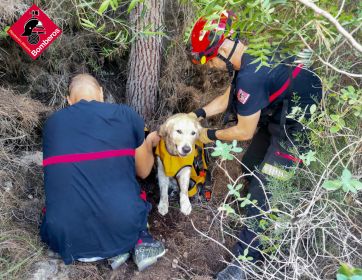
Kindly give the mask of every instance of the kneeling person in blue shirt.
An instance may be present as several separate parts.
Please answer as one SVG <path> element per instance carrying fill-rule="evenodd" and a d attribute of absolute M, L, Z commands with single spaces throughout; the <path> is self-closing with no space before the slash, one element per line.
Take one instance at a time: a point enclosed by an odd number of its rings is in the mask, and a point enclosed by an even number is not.
<path fill-rule="evenodd" d="M 136 175 L 142 178 L 148 177 L 154 163 L 152 148 L 156 146 L 160 140 L 156 132 L 151 133 L 144 140 L 144 123 L 140 116 L 127 106 L 103 103 L 103 91 L 96 79 L 88 74 L 81 74 L 74 77 L 70 83 L 68 101 L 70 106 L 55 113 L 46 121 L 43 132 L 44 176 L 46 202 L 45 215 L 41 227 L 41 238 L 54 251 L 60 254 L 66 265 L 76 261 L 94 261 L 109 258 L 114 269 L 127 260 L 131 252 L 134 260 L 140 271 L 157 261 L 165 252 L 163 244 L 153 239 L 147 229 L 149 205 L 140 194 L 140 187 L 136 179 Z"/>

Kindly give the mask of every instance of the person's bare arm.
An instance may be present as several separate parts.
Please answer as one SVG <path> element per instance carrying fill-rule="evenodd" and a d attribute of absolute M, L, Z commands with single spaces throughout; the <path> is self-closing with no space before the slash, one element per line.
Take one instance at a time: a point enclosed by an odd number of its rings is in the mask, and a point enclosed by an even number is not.
<path fill-rule="evenodd" d="M 219 140 L 228 141 L 236 140 L 240 141 L 244 141 L 249 140 L 253 137 L 256 130 L 257 125 L 259 121 L 261 111 L 259 111 L 249 116 L 243 116 L 237 115 L 238 117 L 238 124 L 232 127 L 216 131 L 216 136 Z"/>
<path fill-rule="evenodd" d="M 217 97 L 207 105 L 202 108 L 206 111 L 206 116 L 208 117 L 224 112 L 227 108 L 229 99 L 230 89 L 230 85 L 226 90 L 223 95 Z"/>
<path fill-rule="evenodd" d="M 136 173 L 140 178 L 145 179 L 150 173 L 154 164 L 154 162 L 153 147 L 157 146 L 158 142 L 160 141 L 160 137 L 158 136 L 157 132 L 151 132 L 144 141 L 142 145 L 136 149 L 135 157 Z"/>

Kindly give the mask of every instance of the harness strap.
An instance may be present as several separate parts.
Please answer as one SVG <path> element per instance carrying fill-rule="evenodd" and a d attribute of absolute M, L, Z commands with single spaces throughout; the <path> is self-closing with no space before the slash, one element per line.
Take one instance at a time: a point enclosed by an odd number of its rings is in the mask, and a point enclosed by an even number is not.
<path fill-rule="evenodd" d="M 287 90 L 290 90 L 293 79 L 295 79 L 299 74 L 303 66 L 303 64 L 298 64 L 294 69 L 293 71 L 289 70 L 289 77 L 279 89 L 270 95 L 269 100 L 271 104 L 274 101 Z M 235 72 L 235 75 L 233 80 L 232 83 L 230 92 L 229 97 L 227 109 L 224 118 L 223 123 L 224 125 L 229 122 L 229 117 L 232 112 L 232 106 L 234 98 L 235 93 L 236 79 L 238 72 Z M 285 124 L 286 113 L 285 112 L 284 117 L 282 114 L 282 119 L 284 118 L 283 122 L 284 122 L 283 127 Z M 288 104 L 286 104 L 286 109 L 288 106 Z M 284 108 L 284 103 L 283 106 Z M 235 120 L 230 120 L 233 121 Z"/>
<path fill-rule="evenodd" d="M 230 77 L 232 77 L 234 72 L 234 68 L 232 63 L 230 61 L 231 58 L 234 53 L 239 42 L 238 36 L 238 34 L 234 40 L 234 44 L 232 49 L 230 53 L 227 58 L 218 53 L 217 56 L 219 58 L 226 63 L 227 69 Z"/>
<path fill-rule="evenodd" d="M 223 125 L 225 125 L 229 122 L 233 121 L 235 120 L 229 120 L 230 115 L 232 112 L 233 101 L 235 88 L 236 83 L 236 79 L 238 72 L 239 71 L 235 71 L 234 73 L 234 77 L 232 82 L 231 85 L 229 94 L 228 103 L 227 107 L 226 112 L 223 119 Z"/>
<path fill-rule="evenodd" d="M 234 70 L 233 64 L 231 63 L 229 59 L 225 58 L 225 57 L 218 53 L 217 56 L 219 58 L 226 64 L 229 76 L 232 77 Z"/>
<path fill-rule="evenodd" d="M 276 99 L 283 93 L 288 89 L 289 89 L 292 82 L 292 80 L 296 78 L 300 72 L 303 66 L 303 64 L 298 64 L 294 69 L 291 76 L 290 74 L 288 78 L 285 82 L 279 89 L 270 95 L 269 100 L 271 104 L 275 99 Z"/>

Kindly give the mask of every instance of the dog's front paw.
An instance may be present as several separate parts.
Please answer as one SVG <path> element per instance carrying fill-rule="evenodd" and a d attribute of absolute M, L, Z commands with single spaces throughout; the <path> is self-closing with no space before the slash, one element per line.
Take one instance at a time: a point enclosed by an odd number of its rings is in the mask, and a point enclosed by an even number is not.
<path fill-rule="evenodd" d="M 180 200 L 181 212 L 186 215 L 189 215 L 191 213 L 192 207 L 190 202 L 188 198 L 188 197 L 186 198 L 181 198 Z"/>
<path fill-rule="evenodd" d="M 164 201 L 160 201 L 159 205 L 158 206 L 158 212 L 162 215 L 164 216 L 165 215 L 168 213 L 168 209 L 169 205 L 168 202 Z"/>

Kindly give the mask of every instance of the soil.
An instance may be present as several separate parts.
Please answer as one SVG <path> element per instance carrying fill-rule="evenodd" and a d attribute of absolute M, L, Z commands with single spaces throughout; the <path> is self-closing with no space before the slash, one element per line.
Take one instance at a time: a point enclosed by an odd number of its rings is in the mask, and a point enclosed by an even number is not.
<path fill-rule="evenodd" d="M 151 234 L 157 239 L 163 241 L 167 249 L 165 256 L 160 259 L 156 264 L 140 274 L 131 259 L 124 265 L 116 271 L 109 271 L 105 278 L 116 279 L 152 280 L 157 279 L 193 279 L 202 280 L 213 279 L 218 272 L 225 267 L 224 261 L 231 259 L 227 252 L 220 246 L 213 241 L 201 235 L 196 229 L 204 233 L 208 236 L 220 242 L 221 242 L 221 233 L 218 221 L 211 222 L 216 212 L 227 192 L 226 181 L 228 180 L 219 168 L 214 168 L 214 175 L 215 181 L 212 182 L 213 188 L 212 198 L 210 202 L 193 202 L 193 208 L 192 212 L 189 216 L 185 216 L 180 212 L 178 202 L 174 201 L 170 202 L 170 208 L 169 213 L 164 216 L 160 215 L 157 210 L 157 205 L 159 196 L 158 189 L 154 174 L 147 182 L 143 182 L 142 185 L 147 188 L 148 199 L 153 205 L 149 221 Z M 229 173 L 235 179 L 240 171 L 239 166 L 233 161 L 226 164 Z M 226 239 L 225 246 L 231 249 L 232 245 L 231 240 Z"/>

